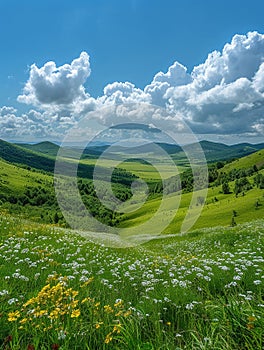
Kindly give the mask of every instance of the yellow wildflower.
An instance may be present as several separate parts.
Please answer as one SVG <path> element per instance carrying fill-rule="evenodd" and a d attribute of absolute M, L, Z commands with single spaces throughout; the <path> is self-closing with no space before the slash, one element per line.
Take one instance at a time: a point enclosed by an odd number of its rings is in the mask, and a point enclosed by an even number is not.
<path fill-rule="evenodd" d="M 121 299 L 117 301 L 114 305 L 114 307 L 116 307 L 123 306 L 123 302 Z"/>
<path fill-rule="evenodd" d="M 105 305 L 104 307 L 104 311 L 107 313 L 112 313 L 113 311 L 112 307 L 109 305 Z"/>
<path fill-rule="evenodd" d="M 252 323 L 248 323 L 247 325 L 247 329 L 250 330 L 254 328 L 254 324 Z"/>
<path fill-rule="evenodd" d="M 107 344 L 111 342 L 113 339 L 111 331 L 109 334 L 108 333 L 105 339 L 105 344 Z"/>
<path fill-rule="evenodd" d="M 82 288 L 90 284 L 94 279 L 94 277 L 89 278 L 86 282 L 85 282 L 81 285 L 81 289 Z"/>
<path fill-rule="evenodd" d="M 26 323 L 28 320 L 27 318 L 23 318 L 20 322 L 22 324 Z"/>
<path fill-rule="evenodd" d="M 71 314 L 71 318 L 76 318 L 80 316 L 80 310 L 78 309 L 74 310 L 73 310 Z"/>
<path fill-rule="evenodd" d="M 19 311 L 14 311 L 16 312 L 12 312 L 8 313 L 8 321 L 11 322 L 16 321 L 20 316 L 20 315 Z"/>
<path fill-rule="evenodd" d="M 112 332 L 114 333 L 114 332 L 118 334 L 121 332 L 121 324 L 117 324 L 119 325 L 115 325 Z"/>
<path fill-rule="evenodd" d="M 127 310 L 129 311 L 125 312 L 123 316 L 126 317 L 130 316 L 132 312 L 131 310 Z"/>
<path fill-rule="evenodd" d="M 100 328 L 103 323 L 104 322 L 98 322 L 97 324 L 96 322 L 95 328 L 98 329 Z"/>

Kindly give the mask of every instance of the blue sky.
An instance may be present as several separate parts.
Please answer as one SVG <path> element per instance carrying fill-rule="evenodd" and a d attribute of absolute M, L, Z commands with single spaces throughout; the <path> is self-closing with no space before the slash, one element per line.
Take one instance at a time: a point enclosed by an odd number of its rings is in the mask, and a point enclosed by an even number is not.
<path fill-rule="evenodd" d="M 97 105 L 97 97 L 101 98 L 100 103 L 106 103 L 105 95 L 116 102 L 116 93 L 125 97 L 140 94 L 140 99 L 145 101 L 146 97 L 130 86 L 111 86 L 104 92 L 105 87 L 116 82 L 130 82 L 142 91 L 153 82 L 154 77 L 159 71 L 165 74 L 176 61 L 186 67 L 188 75 L 192 73 L 195 66 L 205 63 L 208 55 L 215 50 L 222 51 L 226 43 L 230 43 L 236 34 L 246 35 L 250 32 L 264 33 L 263 22 L 264 2 L 256 0 L 250 2 L 226 0 L 219 1 L 131 0 L 62 1 L 58 0 L 32 1 L 7 0 L 0 2 L 0 37 L 2 46 L 0 72 L 1 79 L 0 90 L 0 124 L 2 118 L 2 130 L 0 138 L 10 139 L 27 138 L 26 133 L 17 133 L 17 129 L 26 118 L 25 126 L 30 130 L 29 136 L 37 139 L 44 138 L 50 134 L 52 128 L 57 130 L 52 138 L 57 137 L 78 118 L 77 113 L 72 107 L 73 99 L 57 103 L 51 96 L 49 105 L 40 98 L 37 102 L 33 98 L 24 98 L 32 92 L 23 90 L 31 75 L 31 65 L 35 64 L 39 69 L 50 61 L 54 61 L 57 68 L 70 63 L 84 52 L 89 55 L 89 65 L 81 78 L 82 84 L 74 87 L 82 91 L 82 102 L 86 97 L 85 108 Z M 221 122 L 222 114 L 217 112 L 219 120 L 211 121 L 215 128 L 202 127 L 209 122 L 203 115 L 192 119 L 195 132 L 202 134 L 209 134 L 208 138 L 218 140 L 220 135 L 226 135 L 226 128 L 230 126 L 230 135 L 227 141 L 240 139 L 234 135 L 240 135 L 241 139 L 261 140 L 263 128 L 259 107 L 263 102 L 260 95 L 246 101 L 247 105 L 243 107 L 238 100 L 225 102 L 224 115 L 230 113 L 225 109 L 227 104 L 233 103 L 232 111 L 241 111 L 241 117 L 248 125 L 251 118 L 243 113 L 255 104 L 254 114 L 258 115 L 247 128 L 232 128 L 228 123 L 223 127 L 216 126 Z M 257 56 L 258 62 L 250 76 L 243 72 L 231 81 L 226 80 L 225 84 L 236 83 L 242 90 L 247 84 L 237 79 L 247 77 L 251 82 L 264 59 L 263 45 L 253 50 L 260 50 Z M 151 99 L 151 103 L 166 99 L 173 104 L 179 91 L 172 91 L 172 87 L 178 87 L 179 83 L 171 85 L 166 97 L 162 96 L 157 100 Z M 205 95 L 198 94 L 200 103 L 204 103 Z M 231 88 L 223 91 L 224 95 L 230 93 Z M 155 79 L 164 82 L 168 77 Z M 42 93 L 36 90 L 36 99 Z M 218 109 L 219 101 L 212 106 Z M 188 95 L 188 105 L 193 103 Z M 184 77 L 184 85 L 190 83 Z M 263 93 L 262 87 L 256 92 Z M 30 88 L 37 89 L 33 83 Z M 180 67 L 175 74 L 180 74 Z M 145 90 L 149 93 L 152 88 Z M 19 95 L 24 97 L 17 100 Z"/>

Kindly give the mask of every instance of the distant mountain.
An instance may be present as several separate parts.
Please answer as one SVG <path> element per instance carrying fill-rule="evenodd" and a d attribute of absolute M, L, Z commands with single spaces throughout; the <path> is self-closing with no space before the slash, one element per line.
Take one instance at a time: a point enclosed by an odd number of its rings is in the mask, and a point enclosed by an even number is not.
<path fill-rule="evenodd" d="M 30 144 L 26 143 L 22 144 L 16 144 L 16 145 L 27 149 L 33 151 L 38 152 L 52 156 L 56 156 L 60 147 L 57 145 L 53 143 L 48 141 L 44 141 L 36 144 Z"/>
<path fill-rule="evenodd" d="M 237 159 L 231 162 L 226 164 L 221 170 L 221 171 L 226 172 L 228 172 L 234 169 L 247 169 L 254 166 L 257 166 L 258 170 L 264 167 L 264 146 L 263 149 L 257 151 L 248 155 Z"/>
<path fill-rule="evenodd" d="M 28 147 L 24 147 L 1 140 L 0 141 L 0 158 L 13 164 L 30 170 L 32 168 L 46 172 L 53 173 L 55 165 L 56 157 L 38 152 L 33 151 L 29 149 L 29 144 Z M 131 183 L 131 179 L 135 179 L 133 178 L 136 177 L 129 172 L 124 170 L 120 170 L 112 177 L 112 181 L 115 182 L 125 184 Z M 78 166 L 78 176 L 82 178 L 89 179 L 93 178 L 94 165 L 79 163 Z M 63 161 L 64 171 L 64 175 L 72 176 L 72 164 L 68 157 Z M 104 167 L 97 167 L 99 176 L 101 176 L 103 180 L 106 174 L 108 170 Z M 55 149 L 50 143 L 44 143 L 44 146 L 48 144 L 49 147 Z M 42 145 L 37 144 L 36 147 L 41 149 Z M 70 150 L 66 149 L 67 153 L 72 152 L 71 148 Z"/>
<path fill-rule="evenodd" d="M 31 145 L 27 145 L 27 147 L 17 146 L 19 145 L 9 143 L 0 139 L 0 158 L 16 165 L 21 166 L 25 168 L 32 168 L 46 172 L 53 173 L 55 164 L 56 157 L 46 154 L 39 152 L 34 151 L 29 149 Z M 91 165 L 79 164 L 78 173 L 80 177 L 88 178 L 92 178 L 93 172 L 94 167 Z M 68 170 L 69 161 L 65 161 L 65 174 Z M 38 146 L 39 144 L 35 146 L 40 149 L 43 146 Z M 49 145 L 50 147 L 54 147 Z"/>
<path fill-rule="evenodd" d="M 12 144 L 6 141 L 0 140 L 0 157 L 7 161 L 51 172 L 53 172 L 56 156 L 60 146 L 48 141 L 35 144 L 30 144 L 26 143 L 22 144 Z M 246 156 L 264 148 L 264 143 L 257 144 L 243 143 L 233 145 L 229 145 L 203 140 L 200 143 L 206 158 L 208 162 L 236 159 Z M 117 154 L 135 154 L 137 159 L 140 159 L 140 154 L 149 153 L 155 153 L 152 143 L 148 143 L 141 146 L 129 147 L 111 145 L 111 153 L 109 156 L 114 158 Z M 98 158 L 110 145 L 105 143 L 98 142 L 84 149 L 82 158 Z M 156 144 L 166 151 L 172 158 L 176 160 L 182 159 L 186 157 L 181 146 L 175 144 L 161 143 Z M 64 149 L 67 150 L 67 158 L 76 158 L 76 152 L 80 151 L 78 147 L 68 147 Z M 193 144 L 182 147 L 185 149 L 194 150 L 200 152 L 200 147 L 196 147 L 198 144 Z"/>
<path fill-rule="evenodd" d="M 204 152 L 206 158 L 208 162 L 223 160 L 227 160 L 239 158 L 248 155 L 257 151 L 261 149 L 264 149 L 264 143 L 257 144 L 241 143 L 242 144 L 229 145 L 207 141 L 206 142 L 205 140 L 200 142 L 200 144 Z"/>
<path fill-rule="evenodd" d="M 50 172 L 53 172 L 54 170 L 55 159 L 50 156 L 39 153 L 15 144 L 10 143 L 2 140 L 0 140 L 0 158 L 1 158 L 9 162 L 14 163 L 18 165 L 21 165 L 38 169 Z"/>

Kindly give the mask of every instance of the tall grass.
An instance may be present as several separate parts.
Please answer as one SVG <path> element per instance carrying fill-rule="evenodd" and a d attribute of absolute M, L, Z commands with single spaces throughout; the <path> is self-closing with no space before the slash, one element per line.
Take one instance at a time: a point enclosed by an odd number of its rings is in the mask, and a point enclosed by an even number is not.
<path fill-rule="evenodd" d="M 110 248 L 92 242 L 73 232 L 60 230 L 55 228 L 22 221 L 3 215 L 0 219 L 1 242 L 0 247 L 0 343 L 2 349 L 22 350 L 27 349 L 124 349 L 139 350 L 178 349 L 234 350 L 238 349 L 257 350 L 263 349 L 264 310 L 263 291 L 263 244 L 264 222 L 261 220 L 232 228 L 219 228 L 197 231 L 188 235 L 154 240 L 143 246 L 131 249 Z"/>

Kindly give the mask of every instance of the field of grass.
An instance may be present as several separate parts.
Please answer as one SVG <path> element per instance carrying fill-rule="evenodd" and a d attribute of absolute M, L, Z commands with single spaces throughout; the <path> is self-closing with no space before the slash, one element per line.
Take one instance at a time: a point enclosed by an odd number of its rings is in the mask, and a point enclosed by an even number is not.
<path fill-rule="evenodd" d="M 221 225 L 230 226 L 233 214 L 234 210 L 237 215 L 235 219 L 235 223 L 242 223 L 263 217 L 264 213 L 264 191 L 254 186 L 251 190 L 237 196 L 232 192 L 234 187 L 234 182 L 230 182 L 230 188 L 231 190 L 229 194 L 223 194 L 221 186 L 212 187 L 208 189 L 206 201 L 200 216 L 193 228 L 213 227 Z M 121 227 L 130 227 L 139 225 L 148 220 L 152 217 L 159 207 L 162 198 L 157 196 L 147 202 L 138 210 L 129 214 L 126 214 L 126 219 L 121 223 Z M 190 219 L 197 209 L 197 205 L 190 209 L 189 207 L 193 193 L 186 193 L 181 195 L 179 208 L 173 221 L 166 229 L 164 233 L 177 233 L 181 232 L 181 225 L 188 211 Z M 164 197 L 165 206 L 165 210 L 160 212 L 160 219 L 158 220 L 161 225 L 164 219 L 165 221 L 169 210 L 174 207 L 175 200 L 177 200 L 175 193 Z M 253 176 L 249 178 L 253 186 Z M 159 227 L 157 225 L 155 228 L 158 233 Z M 260 206 L 256 207 L 256 202 L 257 200 Z M 264 174 L 263 170 L 258 173 Z M 199 191 L 197 195 L 199 196 Z"/>
<path fill-rule="evenodd" d="M 246 169 L 255 164 L 258 168 L 260 168 L 264 166 L 264 150 L 260 150 L 256 152 L 249 155 L 245 157 L 239 158 L 236 160 L 228 164 L 226 164 L 222 170 L 226 172 L 230 171 L 233 169 Z"/>
<path fill-rule="evenodd" d="M 45 183 L 52 184 L 52 177 L 42 173 L 38 172 L 33 172 L 23 168 L 18 167 L 10 163 L 5 162 L 0 159 L 0 193 L 10 193 L 14 190 L 16 192 L 21 193 L 25 190 L 26 186 L 33 186 L 37 187 L 41 183 Z"/>
<path fill-rule="evenodd" d="M 0 232 L 0 349 L 7 350 L 85 349 L 90 350 L 112 349 L 123 350 L 261 350 L 264 346 L 263 254 L 264 216 L 264 192 L 254 184 L 255 173 L 247 177 L 253 188 L 234 195 L 235 181 L 229 181 L 230 193 L 222 194 L 222 186 L 211 185 L 202 212 L 190 233 L 177 235 L 187 215 L 187 223 L 201 206 L 198 199 L 204 196 L 201 191 L 196 193 L 197 203 L 190 207 L 192 193 L 172 194 L 165 195 L 162 210 L 156 218 L 154 227 L 150 227 L 151 237 L 143 244 L 127 248 L 119 236 L 95 241 L 96 232 L 78 232 L 44 224 L 51 214 L 59 210 L 55 200 L 52 176 L 46 173 L 19 167 L 0 160 L 0 193 L 1 197 Z M 137 229 L 139 225 L 151 219 L 160 206 L 161 194 L 154 191 L 144 205 L 138 210 L 124 214 L 117 222 L 120 228 L 133 228 L 134 235 L 127 238 L 134 242 L 140 242 L 148 232 Z M 154 186 L 161 177 L 153 166 L 137 161 L 124 161 L 119 166 L 129 172 L 117 172 L 116 179 L 129 180 L 127 175 L 135 174 Z M 262 166 L 264 151 L 259 151 L 249 156 L 225 165 L 220 171 Z M 177 200 L 180 207 L 171 223 L 160 236 L 161 228 L 175 208 Z M 83 198 L 91 201 L 89 185 L 82 178 L 81 187 Z M 97 160 L 88 158 L 81 160 L 81 171 L 92 168 Z M 172 174 L 169 166 L 160 159 L 162 178 L 169 178 Z M 42 222 L 42 224 L 7 215 L 6 210 L 15 212 Z M 128 195 L 127 189 L 115 183 L 116 189 L 120 196 Z M 92 209 L 107 215 L 96 201 L 92 201 Z M 104 166 L 109 167 L 114 165 L 112 160 L 104 160 Z M 179 171 L 186 169 L 183 159 Z M 15 157 L 17 150 L 23 151 L 19 147 L 12 149 Z M 131 210 L 139 204 L 131 201 Z M 56 150 L 51 144 L 48 153 Z M 39 198 L 47 201 L 38 205 Z M 38 145 L 38 152 L 44 145 Z M 17 202 L 12 202 L 13 194 Z M 25 196 L 29 202 L 23 203 Z M 264 169 L 258 172 L 264 175 Z M 32 161 L 30 153 L 27 158 Z"/>
<path fill-rule="evenodd" d="M 119 167 L 128 171 L 145 180 L 152 181 L 160 180 L 161 176 L 165 179 L 172 177 L 170 176 L 175 176 L 175 168 L 171 169 L 173 167 L 160 159 L 158 162 L 160 174 L 155 167 L 150 164 L 138 162 L 130 161 L 120 162 Z M 108 159 L 100 160 L 100 164 L 106 167 L 114 167 L 116 163 L 114 160 Z M 82 164 L 95 165 L 98 159 L 91 159 L 80 160 Z M 187 163 L 185 160 L 181 165 L 177 165 L 178 172 L 184 171 L 187 167 Z"/>
<path fill-rule="evenodd" d="M 22 221 L 18 219 L 1 215 L 0 220 L 0 345 L 2 349 L 22 350 L 71 349 L 83 349 L 178 350 L 182 349 L 231 350 L 263 350 L 263 313 L 264 309 L 263 290 L 264 279 L 263 270 L 263 247 L 264 221 L 261 220 L 231 228 L 206 229 L 184 235 L 153 240 L 142 246 L 126 249 L 109 247 L 94 243 L 89 239 L 89 235 L 85 238 L 74 232 Z"/>

